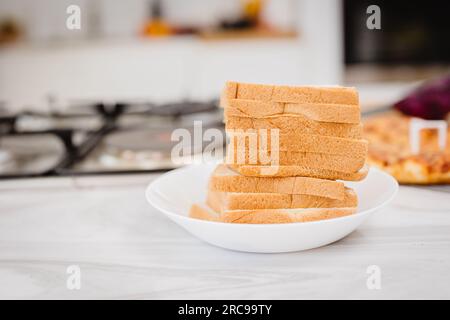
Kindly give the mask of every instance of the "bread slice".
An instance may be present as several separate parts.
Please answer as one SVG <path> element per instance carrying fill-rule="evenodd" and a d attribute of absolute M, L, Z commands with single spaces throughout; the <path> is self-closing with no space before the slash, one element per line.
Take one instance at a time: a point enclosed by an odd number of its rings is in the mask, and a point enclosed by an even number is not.
<path fill-rule="evenodd" d="M 263 118 L 271 116 L 284 115 L 296 117 L 300 115 L 309 119 L 321 122 L 342 123 L 351 123 L 356 124 L 360 123 L 360 109 L 359 105 L 331 104 L 294 103 L 274 102 L 272 101 L 266 102 L 254 100 L 234 99 L 229 100 L 225 100 L 224 113 L 225 117 L 235 116 L 240 117 Z"/>
<path fill-rule="evenodd" d="M 254 165 L 229 165 L 230 168 L 244 176 L 251 177 L 295 177 L 299 176 L 306 177 L 311 177 L 323 179 L 353 181 L 361 181 L 366 177 L 369 171 L 369 165 L 364 165 L 358 172 L 350 173 L 333 170 L 312 168 L 301 166 L 278 166 L 277 171 L 267 170 L 271 167 Z"/>
<path fill-rule="evenodd" d="M 362 124 L 333 123 L 325 122 L 320 122 L 312 120 L 300 115 L 295 116 L 295 117 L 287 115 L 280 115 L 278 116 L 271 116 L 263 118 L 256 118 L 229 116 L 225 117 L 225 126 L 227 130 L 269 129 L 278 129 L 285 134 L 291 135 L 296 134 L 310 134 L 355 139 L 362 139 Z"/>
<path fill-rule="evenodd" d="M 244 99 L 264 101 L 289 102 L 294 103 L 314 103 L 337 104 L 351 104 L 358 105 L 359 101 L 358 94 L 355 88 L 349 87 L 320 87 L 306 86 L 302 87 L 255 84 L 232 82 L 230 81 L 226 83 L 222 96 L 224 100 L 237 99 Z"/>
<path fill-rule="evenodd" d="M 355 139 L 343 138 L 310 134 L 285 134 L 282 132 L 278 132 L 267 130 L 263 131 L 259 130 L 229 130 L 227 133 L 230 139 L 229 148 L 233 146 L 237 150 L 243 149 L 246 145 L 255 148 L 264 148 L 269 150 L 272 148 L 272 133 L 275 133 L 278 141 L 273 146 L 282 151 L 309 152 L 318 153 L 340 155 L 356 158 L 366 158 L 368 151 L 368 142 L 363 139 Z"/>
<path fill-rule="evenodd" d="M 255 165 L 270 166 L 274 167 L 275 165 L 282 166 L 288 165 L 300 166 L 317 169 L 321 169 L 344 172 L 347 173 L 354 173 L 360 170 L 365 165 L 365 157 L 357 157 L 307 152 L 282 151 L 274 152 L 265 152 L 262 150 L 252 149 L 246 148 L 245 151 L 235 150 L 227 147 L 226 163 L 232 165 Z"/>
<path fill-rule="evenodd" d="M 353 207 L 357 207 L 357 194 L 351 189 L 346 187 L 344 199 L 340 200 L 302 194 L 259 193 L 249 193 L 219 192 L 209 190 L 206 202 L 208 206 L 218 212 L 223 212 L 229 210 L 242 210 L 265 209 L 282 209 L 305 208 L 328 208 Z"/>
<path fill-rule="evenodd" d="M 221 192 L 259 193 L 299 194 L 303 194 L 342 200 L 345 196 L 345 187 L 343 183 L 337 181 L 313 178 L 309 177 L 282 177 L 278 178 L 266 177 L 250 177 L 244 176 L 234 171 L 224 164 L 220 164 L 215 169 L 209 181 L 209 190 Z"/>
<path fill-rule="evenodd" d="M 189 214 L 190 217 L 198 219 L 218 222 L 233 223 L 260 224 L 290 223 L 299 222 L 309 222 L 329 219 L 347 216 L 356 212 L 356 208 L 319 208 L 297 209 L 272 209 L 250 210 L 234 210 L 226 211 L 222 213 L 218 213 L 206 205 L 202 204 L 195 204 L 191 206 Z"/>

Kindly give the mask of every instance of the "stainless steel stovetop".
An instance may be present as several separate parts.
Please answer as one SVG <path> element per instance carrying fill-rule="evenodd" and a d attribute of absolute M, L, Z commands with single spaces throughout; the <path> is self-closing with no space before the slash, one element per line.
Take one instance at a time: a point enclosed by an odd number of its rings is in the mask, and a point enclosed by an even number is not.
<path fill-rule="evenodd" d="M 94 174 L 133 173 L 171 170 L 179 165 L 170 158 L 171 148 L 178 142 L 170 140 L 173 129 L 184 128 L 192 132 L 194 121 L 202 121 L 203 128 L 216 128 L 223 130 L 223 114 L 216 101 L 210 102 L 183 102 L 160 105 L 149 103 L 141 103 L 119 102 L 106 104 L 102 103 L 86 103 L 69 108 L 74 112 L 22 112 L 18 114 L 12 114 L 5 109 L 0 109 L 0 179 L 49 176 Z M 206 143 L 197 146 L 194 138 L 191 145 L 193 152 L 202 152 Z"/>

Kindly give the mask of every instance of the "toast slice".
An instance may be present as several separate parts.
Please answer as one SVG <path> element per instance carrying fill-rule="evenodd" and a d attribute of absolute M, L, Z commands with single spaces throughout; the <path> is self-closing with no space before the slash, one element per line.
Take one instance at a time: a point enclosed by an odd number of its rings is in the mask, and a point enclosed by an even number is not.
<path fill-rule="evenodd" d="M 202 204 L 194 204 L 190 209 L 189 216 L 198 219 L 218 222 L 233 223 L 260 224 L 290 223 L 299 222 L 310 222 L 347 216 L 356 212 L 356 208 L 319 208 L 297 209 L 273 209 L 251 210 L 230 210 L 222 213 L 218 213 L 206 205 Z"/>
<path fill-rule="evenodd" d="M 310 168 L 302 166 L 278 166 L 277 170 L 271 173 L 270 167 L 266 166 L 248 165 L 229 165 L 230 168 L 244 176 L 251 177 L 296 177 L 300 176 L 305 177 L 311 177 L 323 179 L 353 181 L 361 181 L 366 177 L 369 171 L 369 166 L 365 165 L 359 170 L 353 173 L 349 173 L 333 170 Z"/>
<path fill-rule="evenodd" d="M 222 97 L 224 100 L 237 99 L 244 99 L 264 101 L 286 102 L 295 103 L 349 104 L 358 105 L 359 101 L 358 94 L 355 88 L 349 87 L 320 87 L 306 86 L 302 87 L 286 86 L 280 86 L 259 84 L 241 83 L 230 81 L 226 83 Z"/>
<path fill-rule="evenodd" d="M 368 151 L 368 142 L 363 139 L 353 139 L 328 136 L 300 134 L 285 134 L 279 131 L 276 136 L 279 140 L 273 146 L 281 151 L 309 152 L 316 153 L 330 154 L 346 156 L 354 158 L 366 158 Z M 230 138 L 229 148 L 233 146 L 236 150 L 245 152 L 246 149 L 242 149 L 247 145 L 256 148 L 264 148 L 270 150 L 272 146 L 271 134 L 278 132 L 250 130 L 234 130 L 226 132 Z"/>
<path fill-rule="evenodd" d="M 365 157 L 355 157 L 329 154 L 305 152 L 284 151 L 274 152 L 267 152 L 263 150 L 253 149 L 247 148 L 242 152 L 227 147 L 226 163 L 232 165 L 255 165 L 270 166 L 274 167 L 279 166 L 301 166 L 316 169 L 322 169 L 350 173 L 358 172 L 365 165 Z"/>
<path fill-rule="evenodd" d="M 294 103 L 275 102 L 271 101 L 267 102 L 253 100 L 235 99 L 225 100 L 224 113 L 225 117 L 235 116 L 239 117 L 264 118 L 271 116 L 284 115 L 295 117 L 300 115 L 309 119 L 321 122 L 342 123 L 359 124 L 361 119 L 360 114 L 360 109 L 359 105 L 331 104 Z"/>
<path fill-rule="evenodd" d="M 225 126 L 227 130 L 244 130 L 253 129 L 257 130 L 262 129 L 278 129 L 285 134 L 291 135 L 298 134 L 310 134 L 355 139 L 362 139 L 362 124 L 333 123 L 325 122 L 320 122 L 312 120 L 300 115 L 294 116 L 296 117 L 285 115 L 278 115 L 261 118 L 256 118 L 229 116 L 225 117 Z"/>
<path fill-rule="evenodd" d="M 346 187 L 344 198 L 341 200 L 302 194 L 259 193 L 243 193 L 208 191 L 206 204 L 217 212 L 223 212 L 229 210 L 243 210 L 266 209 L 284 209 L 307 208 L 329 208 L 352 207 L 357 207 L 357 194 L 351 189 Z"/>
<path fill-rule="evenodd" d="M 266 177 L 252 177 L 244 176 L 234 171 L 224 164 L 220 164 L 215 169 L 209 181 L 209 190 L 213 191 L 224 192 L 257 193 L 299 194 L 309 195 L 341 200 L 345 198 L 345 187 L 343 183 L 337 181 L 313 178 L 309 177 L 282 177 L 278 178 Z"/>

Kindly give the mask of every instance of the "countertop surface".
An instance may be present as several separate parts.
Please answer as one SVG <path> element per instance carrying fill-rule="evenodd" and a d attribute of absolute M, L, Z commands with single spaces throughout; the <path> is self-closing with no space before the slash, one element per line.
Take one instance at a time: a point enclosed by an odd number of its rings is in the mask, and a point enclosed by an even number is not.
<path fill-rule="evenodd" d="M 0 181 L 0 298 L 57 299 L 105 298 L 120 299 L 301 299 L 330 298 L 335 299 L 450 298 L 450 187 L 402 187 L 393 203 L 364 223 L 359 229 L 340 241 L 324 247 L 302 252 L 283 254 L 252 254 L 229 251 L 209 245 L 195 238 L 160 214 L 146 202 L 144 195 L 146 185 L 158 175 L 134 175 L 128 176 L 71 178 L 51 178 L 30 180 Z M 367 284 L 373 264 L 379 269 L 380 289 L 369 289 Z M 78 276 L 80 287 L 73 287 L 74 275 Z"/>

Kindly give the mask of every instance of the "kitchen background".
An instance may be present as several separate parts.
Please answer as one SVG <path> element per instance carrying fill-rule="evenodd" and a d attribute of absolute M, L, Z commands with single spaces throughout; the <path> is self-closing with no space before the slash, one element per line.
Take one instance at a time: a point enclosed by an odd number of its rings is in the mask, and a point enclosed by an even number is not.
<path fill-rule="evenodd" d="M 333 244 L 305 252 L 268 255 L 234 252 L 210 246 L 190 235 L 150 206 L 144 197 L 146 187 L 174 165 L 169 156 L 173 143 L 169 137 L 175 128 L 193 129 L 194 120 L 202 120 L 205 127 L 223 128 L 223 114 L 216 104 L 225 80 L 283 84 L 334 84 L 356 86 L 359 92 L 365 130 L 371 129 L 371 136 L 379 140 L 378 149 L 369 148 L 369 154 L 394 163 L 405 155 L 409 157 L 407 117 L 387 116 L 378 122 L 367 123 L 407 96 L 402 106 L 441 120 L 450 107 L 450 46 L 449 1 L 325 0 L 0 0 L 0 299 L 406 299 L 450 299 L 450 185 L 440 186 L 401 185 L 395 199 L 383 211 L 373 215 L 352 234 Z M 450 182 L 450 133 L 448 129 L 446 152 L 419 154 L 437 168 L 436 179 L 445 178 Z M 81 10 L 81 30 L 70 30 L 66 27 L 68 6 L 76 4 Z M 381 10 L 381 30 L 366 27 L 368 5 L 378 5 Z M 374 266 L 380 266 L 382 290 L 368 290 L 369 270 Z M 81 290 L 72 290 L 67 284 L 74 266 L 81 271 Z M 418 96 L 410 96 L 420 85 L 435 79 L 444 80 Z M 203 145 L 194 141 L 193 150 L 201 153 Z M 425 151 L 435 146 L 436 139 L 425 139 L 429 144 Z M 374 185 L 372 190 L 383 191 L 384 185 Z M 174 185 L 182 194 L 183 186 Z"/>
<path fill-rule="evenodd" d="M 360 93 L 362 112 L 367 113 L 388 108 L 426 80 L 448 75 L 450 68 L 449 30 L 444 1 L 436 1 L 436 6 L 423 1 L 290 0 L 65 0 L 0 0 L 0 178 L 14 178 L 35 176 L 165 170 L 174 167 L 169 157 L 172 146 L 170 135 L 174 128 L 185 127 L 192 130 L 193 120 L 202 120 L 207 127 L 222 127 L 222 114 L 216 103 L 225 80 L 280 84 L 345 85 L 356 86 Z M 381 8 L 381 30 L 367 28 L 367 6 L 375 4 Z M 81 8 L 81 28 L 73 31 L 65 24 L 71 14 L 65 11 L 71 4 Z M 193 145 L 194 150 L 201 152 L 202 145 Z"/>

